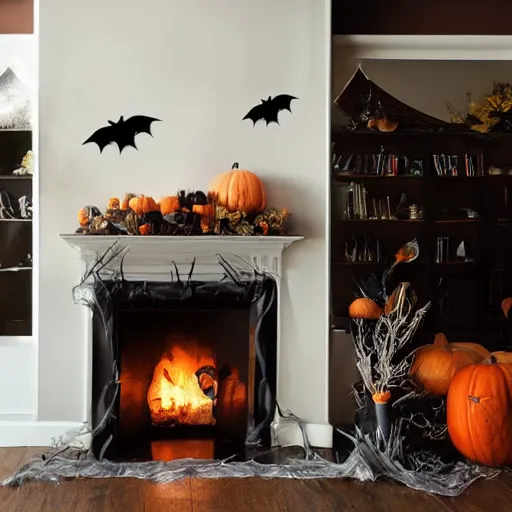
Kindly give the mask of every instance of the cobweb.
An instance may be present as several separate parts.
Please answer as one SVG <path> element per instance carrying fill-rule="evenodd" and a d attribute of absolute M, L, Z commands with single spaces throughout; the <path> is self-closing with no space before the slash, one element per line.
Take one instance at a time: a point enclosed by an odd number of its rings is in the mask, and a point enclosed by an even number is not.
<path fill-rule="evenodd" d="M 0 484 L 5 487 L 16 487 L 32 481 L 45 482 L 59 482 L 64 479 L 85 478 L 135 478 L 165 483 L 175 481 L 185 477 L 216 478 L 246 478 L 250 477 L 307 479 L 314 478 L 352 478 L 365 482 L 373 482 L 380 478 L 388 478 L 411 488 L 445 496 L 456 496 L 462 493 L 471 483 L 480 478 L 493 478 L 500 471 L 470 462 L 445 462 L 436 454 L 426 450 L 410 451 L 407 446 L 406 439 L 407 428 L 411 425 L 421 425 L 420 418 L 413 415 L 397 420 L 392 426 L 389 438 L 385 440 L 378 429 L 368 433 L 356 426 L 353 433 L 338 430 L 352 445 L 349 455 L 342 461 L 334 462 L 319 455 L 310 444 L 306 429 L 306 422 L 289 411 L 278 406 L 277 411 L 282 422 L 296 424 L 301 431 L 304 450 L 302 457 L 289 457 L 277 463 L 262 463 L 255 459 L 243 462 L 236 461 L 233 457 L 223 460 L 180 459 L 168 462 L 157 461 L 141 462 L 115 462 L 102 458 L 112 438 L 107 439 L 98 459 L 76 439 L 76 435 L 56 440 L 53 449 L 25 465 Z M 75 301 L 87 306 L 97 313 L 105 312 L 110 303 L 108 288 L 102 284 L 104 280 L 124 281 L 123 264 L 126 248 L 114 243 L 86 272 L 83 279 L 73 291 Z M 226 279 L 245 284 L 257 282 L 257 272 L 236 264 L 224 257 L 219 257 L 219 262 L 226 272 Z M 114 363 L 112 382 L 115 386 L 114 396 L 102 419 L 93 430 L 85 426 L 79 434 L 98 434 L 112 415 L 115 396 L 119 389 L 117 368 Z M 437 432 L 438 425 L 430 425 L 434 437 L 443 434 L 442 429 Z M 103 323 L 108 322 L 107 315 L 102 315 Z"/>

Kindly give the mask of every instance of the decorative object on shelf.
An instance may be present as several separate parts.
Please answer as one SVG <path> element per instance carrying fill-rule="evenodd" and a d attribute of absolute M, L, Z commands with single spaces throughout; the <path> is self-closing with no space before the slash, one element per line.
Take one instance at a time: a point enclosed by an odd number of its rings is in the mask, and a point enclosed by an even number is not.
<path fill-rule="evenodd" d="M 32 203 L 31 199 L 26 195 L 19 197 L 18 200 L 20 217 L 23 219 L 32 219 L 33 212 Z"/>
<path fill-rule="evenodd" d="M 382 259 L 382 248 L 380 240 L 378 238 L 368 237 L 360 238 L 354 237 L 349 241 L 345 242 L 345 249 L 344 254 L 345 262 L 356 263 L 356 262 L 367 263 L 381 263 Z"/>
<path fill-rule="evenodd" d="M 393 122 L 385 118 L 370 118 L 367 123 L 367 128 L 371 130 L 377 129 L 377 130 L 388 133 L 393 132 L 398 128 L 398 122 Z"/>
<path fill-rule="evenodd" d="M 10 194 L 7 191 L 3 190 L 0 193 L 0 219 L 6 220 L 7 219 L 16 219 L 15 213 L 13 208 Z"/>
<path fill-rule="evenodd" d="M 28 88 L 22 81 L 11 67 L 7 67 L 0 76 L 0 129 L 30 129 L 32 122 L 32 109 L 30 99 L 30 92 Z"/>
<path fill-rule="evenodd" d="M 446 236 L 438 236 L 436 243 L 436 264 L 445 263 L 450 260 L 449 253 L 449 242 L 450 238 Z"/>
<path fill-rule="evenodd" d="M 33 165 L 34 157 L 32 149 L 26 153 L 26 154 L 22 160 L 21 164 L 13 171 L 13 175 L 20 176 L 33 176 Z"/>
<path fill-rule="evenodd" d="M 512 354 L 501 352 L 493 353 L 486 361 L 464 368 L 455 374 L 450 384 L 447 397 L 447 424 L 450 438 L 457 449 L 470 460 L 491 466 L 507 466 L 512 464 Z"/>
<path fill-rule="evenodd" d="M 424 131 L 428 132 L 439 131 L 460 131 L 460 125 L 453 125 L 423 113 L 411 107 L 400 101 L 375 84 L 364 72 L 360 64 L 356 71 L 334 102 L 337 107 L 348 116 L 352 128 L 367 130 L 375 125 L 375 119 L 388 120 L 381 125 L 388 128 L 393 127 L 395 123 L 400 123 L 395 132 L 410 131 Z"/>
<path fill-rule="evenodd" d="M 128 146 L 138 149 L 135 143 L 135 136 L 141 133 L 146 133 L 152 136 L 151 129 L 151 124 L 156 121 L 162 121 L 158 119 L 142 115 L 137 115 L 129 118 L 125 121 L 122 115 L 118 122 L 108 121 L 109 126 L 105 126 L 95 131 L 83 144 L 94 143 L 98 145 L 101 154 L 105 147 L 114 143 L 118 146 L 120 154 Z"/>
<path fill-rule="evenodd" d="M 226 208 L 231 213 L 239 211 L 243 211 L 249 214 L 265 210 L 266 206 L 266 192 L 262 182 L 258 176 L 250 171 L 239 169 L 239 165 L 236 161 L 230 170 L 219 175 L 213 179 L 209 187 L 210 193 L 217 205 Z"/>
<path fill-rule="evenodd" d="M 512 85 L 509 83 L 499 82 L 495 82 L 491 94 L 484 96 L 479 102 L 469 101 L 466 115 L 456 111 L 448 101 L 447 106 L 452 123 L 459 123 L 481 133 L 500 133 L 512 131 Z"/>
<path fill-rule="evenodd" d="M 465 367 L 474 364 L 478 364 L 490 356 L 490 352 L 481 345 L 474 343 L 449 343 L 445 335 L 439 332 L 435 337 L 434 344 L 423 346 L 415 352 L 414 359 L 410 373 L 411 377 L 427 392 L 433 395 L 440 396 L 446 396 L 451 381 L 456 372 Z"/>
<path fill-rule="evenodd" d="M 491 165 L 488 170 L 488 174 L 492 176 L 501 175 L 503 174 L 503 170 L 493 165 Z"/>
<path fill-rule="evenodd" d="M 237 171 L 251 175 L 242 174 L 238 182 L 239 188 L 234 187 L 232 194 L 229 182 L 226 186 L 224 194 L 211 193 L 207 195 L 201 191 L 189 192 L 181 191 L 175 196 L 164 196 L 159 204 L 151 197 L 142 195 L 126 194 L 123 201 L 115 197 L 110 199 L 104 214 L 94 206 L 86 206 L 79 211 L 79 226 L 77 233 L 89 235 L 162 235 L 178 236 L 205 235 L 233 235 L 278 236 L 286 234 L 285 223 L 290 214 L 285 210 L 278 210 L 274 208 L 267 208 L 249 213 L 240 209 L 230 211 L 217 203 L 215 197 L 223 197 L 230 206 L 245 203 L 252 210 L 251 205 L 265 204 L 265 194 L 258 177 L 247 171 Z M 251 193 L 244 193 L 243 187 L 248 182 Z"/>
<path fill-rule="evenodd" d="M 261 104 L 255 106 L 246 114 L 242 120 L 250 119 L 253 123 L 253 128 L 259 120 L 265 121 L 267 126 L 271 123 L 275 123 L 279 125 L 278 116 L 281 111 L 284 110 L 291 112 L 291 101 L 299 98 L 286 94 L 283 94 L 273 97 L 269 96 L 267 100 L 261 99 Z"/>
<path fill-rule="evenodd" d="M 508 297 L 502 300 L 500 307 L 506 319 L 507 317 L 508 319 L 509 311 L 511 310 L 512 306 L 512 297 Z"/>

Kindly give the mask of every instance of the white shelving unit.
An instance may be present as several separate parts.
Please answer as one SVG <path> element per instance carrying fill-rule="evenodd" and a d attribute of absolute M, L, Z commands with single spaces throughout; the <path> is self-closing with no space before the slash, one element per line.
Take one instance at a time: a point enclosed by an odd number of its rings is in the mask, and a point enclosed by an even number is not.
<path fill-rule="evenodd" d="M 17 75 L 30 88 L 32 115 L 32 130 L 22 129 L 0 129 L 0 147 L 4 138 L 15 140 L 20 144 L 31 136 L 31 148 L 35 154 L 34 177 L 0 175 L 0 190 L 12 190 L 20 194 L 30 190 L 33 203 L 33 219 L 0 219 L 0 253 L 6 254 L 2 248 L 4 244 L 16 242 L 16 233 L 20 233 L 24 230 L 31 230 L 31 247 L 32 267 L 28 267 L 21 262 L 18 268 L 0 268 L 0 278 L 28 280 L 31 302 L 31 319 L 29 332 L 24 332 L 20 335 L 3 335 L 0 325 L 0 446 L 11 444 L 13 424 L 33 422 L 37 419 L 38 348 L 37 343 L 38 321 L 38 248 L 39 244 L 38 229 L 38 195 L 39 187 L 37 157 L 38 153 L 38 42 L 37 24 L 38 16 L 37 0 L 35 0 L 35 33 L 14 35 L 0 33 L 0 74 L 7 66 L 11 66 Z M 11 239 L 7 242 L 1 238 L 11 229 Z M 0 293 L 10 293 L 4 291 L 0 289 Z M 31 228 L 26 225 L 31 224 Z"/>

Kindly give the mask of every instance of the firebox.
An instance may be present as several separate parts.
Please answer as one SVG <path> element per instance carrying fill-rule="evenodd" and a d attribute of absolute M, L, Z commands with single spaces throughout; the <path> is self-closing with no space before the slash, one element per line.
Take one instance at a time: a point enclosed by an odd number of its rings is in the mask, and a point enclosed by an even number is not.
<path fill-rule="evenodd" d="M 250 281 L 238 282 L 231 279 L 215 282 L 188 281 L 150 282 L 126 281 L 122 279 L 96 280 L 94 287 L 96 304 L 93 317 L 93 453 L 99 458 L 114 460 L 169 460 L 181 458 L 220 459 L 231 457 L 240 460 L 250 457 L 256 450 L 270 446 L 270 426 L 275 414 L 277 311 L 277 284 L 271 277 L 260 275 Z"/>

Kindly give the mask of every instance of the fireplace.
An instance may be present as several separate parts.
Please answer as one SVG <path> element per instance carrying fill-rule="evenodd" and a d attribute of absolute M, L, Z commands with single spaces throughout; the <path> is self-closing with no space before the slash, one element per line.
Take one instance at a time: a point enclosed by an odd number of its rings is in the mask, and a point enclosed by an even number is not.
<path fill-rule="evenodd" d="M 259 253 L 252 248 L 253 254 L 212 253 L 197 245 L 184 251 L 186 240 L 163 237 L 161 242 L 181 247 L 173 256 L 166 253 L 166 263 L 155 264 L 155 252 L 143 248 L 142 239 L 71 236 L 68 242 L 79 247 L 86 262 L 85 278 L 75 290 L 75 298 L 93 309 L 91 336 L 92 353 L 91 406 L 92 452 L 98 458 L 121 461 L 170 460 L 184 458 L 246 460 L 274 443 L 279 325 L 279 283 L 281 250 L 293 241 L 292 237 L 274 237 L 282 239 L 272 251 L 268 238 L 261 240 Z"/>

